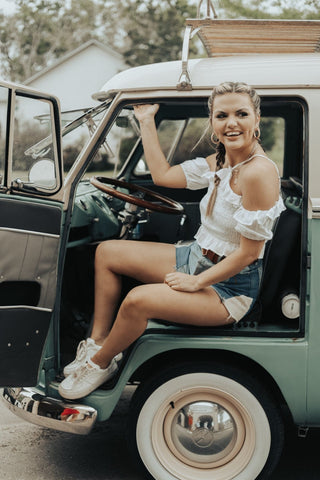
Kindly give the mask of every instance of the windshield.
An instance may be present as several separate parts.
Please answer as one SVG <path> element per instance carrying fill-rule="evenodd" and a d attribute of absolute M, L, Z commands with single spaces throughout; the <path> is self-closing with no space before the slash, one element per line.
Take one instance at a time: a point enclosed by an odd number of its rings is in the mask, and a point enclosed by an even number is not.
<path fill-rule="evenodd" d="M 107 108 L 108 108 L 112 100 L 108 100 L 100 105 L 89 109 L 85 109 L 63 112 L 61 113 L 62 131 L 63 160 L 65 173 L 69 171 L 74 162 L 84 146 L 96 129 Z M 28 155 L 35 159 L 45 157 L 50 150 L 52 145 L 52 135 L 50 135 L 33 145 L 25 151 L 25 155 Z M 37 117 L 38 121 L 43 124 L 49 121 L 48 116 L 42 115 Z"/>
<path fill-rule="evenodd" d="M 88 179 L 93 175 L 112 177 L 117 177 L 122 168 L 125 163 L 130 161 L 131 155 L 134 154 L 136 148 L 140 141 L 140 132 L 138 124 L 134 114 L 132 105 L 126 105 L 118 114 L 118 115 L 111 125 L 101 146 L 95 157 L 91 162 L 87 170 L 84 175 L 84 179 Z"/>

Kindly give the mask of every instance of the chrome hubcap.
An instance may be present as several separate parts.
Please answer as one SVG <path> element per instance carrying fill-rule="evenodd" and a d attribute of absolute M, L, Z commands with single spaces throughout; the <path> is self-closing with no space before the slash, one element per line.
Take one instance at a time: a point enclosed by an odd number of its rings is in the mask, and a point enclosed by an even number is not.
<path fill-rule="evenodd" d="M 177 461 L 194 468 L 207 469 L 220 467 L 230 462 L 238 455 L 242 448 L 246 438 L 245 433 L 246 429 L 243 419 L 242 407 L 232 402 L 232 398 L 222 392 L 210 392 L 210 389 L 202 388 L 202 392 L 194 393 L 193 388 L 188 392 L 182 392 L 175 397 L 175 401 L 171 401 L 167 407 L 163 420 L 163 431 L 166 447 Z M 158 442 L 154 436 L 156 447 Z"/>
<path fill-rule="evenodd" d="M 204 464 L 203 467 L 220 460 L 228 455 L 234 447 L 237 436 L 237 430 L 236 425 L 232 416 L 227 410 L 217 403 L 206 401 L 198 401 L 187 404 L 178 410 L 173 419 L 171 425 L 171 436 L 173 444 L 179 453 L 193 462 Z"/>

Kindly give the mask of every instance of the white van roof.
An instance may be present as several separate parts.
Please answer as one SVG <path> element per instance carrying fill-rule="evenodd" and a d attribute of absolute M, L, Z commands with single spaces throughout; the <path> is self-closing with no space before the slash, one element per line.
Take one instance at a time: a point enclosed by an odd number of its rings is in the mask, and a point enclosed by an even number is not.
<path fill-rule="evenodd" d="M 304 54 L 274 54 L 234 56 L 196 59 L 189 60 L 188 68 L 192 89 L 210 89 L 214 86 L 224 81 L 239 81 L 247 83 L 256 88 L 296 88 L 320 86 L 320 53 L 308 53 Z M 93 98 L 102 101 L 118 92 L 125 91 L 130 92 L 135 91 L 176 90 L 181 73 L 181 61 L 173 61 L 147 65 L 126 70 L 116 75 L 103 85 L 100 91 L 94 94 Z"/>
<path fill-rule="evenodd" d="M 132 92 L 171 89 L 182 91 L 196 89 L 209 89 L 224 81 L 241 81 L 256 87 L 280 88 L 311 87 L 320 85 L 320 21 L 282 20 L 219 20 L 208 17 L 187 20 L 182 49 L 182 61 L 148 65 L 123 71 L 108 81 L 99 92 L 93 95 L 94 99 L 102 101 L 120 91 Z M 196 33 L 202 42 L 209 58 L 189 60 L 189 48 L 190 40 Z M 212 12 L 216 16 L 212 3 L 207 0 L 208 15 Z"/>

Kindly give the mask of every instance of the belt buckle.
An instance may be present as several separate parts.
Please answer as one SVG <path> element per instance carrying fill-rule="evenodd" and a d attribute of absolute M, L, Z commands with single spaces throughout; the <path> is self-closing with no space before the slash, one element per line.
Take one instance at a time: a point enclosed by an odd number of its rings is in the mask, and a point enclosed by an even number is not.
<path fill-rule="evenodd" d="M 202 248 L 202 254 L 205 258 L 207 255 L 209 250 L 208 249 Z"/>

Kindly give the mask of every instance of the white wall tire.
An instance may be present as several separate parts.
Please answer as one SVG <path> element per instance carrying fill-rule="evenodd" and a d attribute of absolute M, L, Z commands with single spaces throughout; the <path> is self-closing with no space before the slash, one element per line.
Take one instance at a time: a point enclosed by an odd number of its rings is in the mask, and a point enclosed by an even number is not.
<path fill-rule="evenodd" d="M 208 370 L 187 373 L 186 366 L 176 369 L 174 373 L 161 376 L 151 385 L 144 386 L 133 400 L 133 407 L 131 411 L 132 435 L 135 435 L 135 445 L 137 453 L 145 467 L 154 479 L 161 480 L 250 480 L 256 479 L 265 467 L 270 456 L 272 435 L 271 422 L 265 408 L 252 391 L 230 375 Z M 211 428 L 199 426 L 199 418 L 203 418 L 195 413 L 191 415 L 194 424 L 191 428 L 186 422 L 186 418 L 191 416 L 184 413 L 199 410 L 218 412 L 220 416 L 212 414 L 214 419 L 222 418 L 219 427 L 210 421 Z M 278 451 L 280 445 L 276 442 Z"/>

